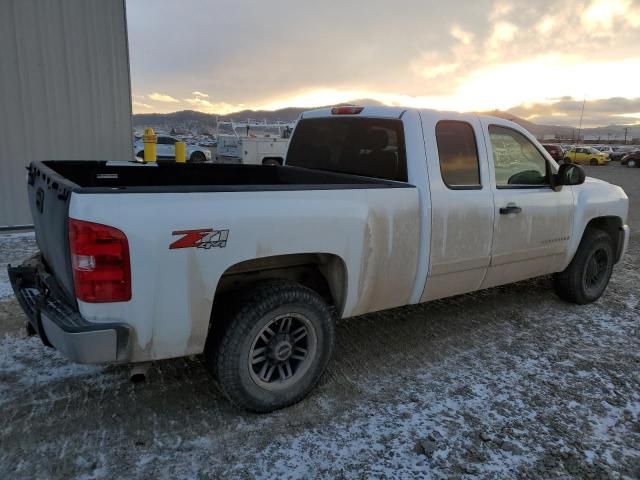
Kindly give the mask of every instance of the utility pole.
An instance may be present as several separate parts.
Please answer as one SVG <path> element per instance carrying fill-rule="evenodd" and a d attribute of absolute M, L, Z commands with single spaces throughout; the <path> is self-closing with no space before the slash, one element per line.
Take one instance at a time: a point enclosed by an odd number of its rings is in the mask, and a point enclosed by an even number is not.
<path fill-rule="evenodd" d="M 578 131 L 578 138 L 577 143 L 580 144 L 580 136 L 582 125 L 584 111 L 586 100 L 586 93 L 583 100 L 583 102 L 582 109 L 580 119 L 580 123 Z"/>
<path fill-rule="evenodd" d="M 627 143 L 627 138 L 628 128 L 625 128 L 624 131 L 625 131 L 624 142 L 625 146 Z"/>

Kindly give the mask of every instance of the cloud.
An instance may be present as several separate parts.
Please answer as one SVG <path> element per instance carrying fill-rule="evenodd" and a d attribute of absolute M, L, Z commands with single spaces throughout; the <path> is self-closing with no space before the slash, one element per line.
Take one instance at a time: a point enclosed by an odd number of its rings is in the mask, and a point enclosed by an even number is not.
<path fill-rule="evenodd" d="M 514 24 L 507 22 L 500 22 L 495 25 L 492 33 L 487 42 L 488 46 L 493 49 L 499 48 L 503 44 L 510 41 L 514 38 L 518 29 Z"/>
<path fill-rule="evenodd" d="M 640 10 L 640 8 L 634 8 L 631 0 L 594 0 L 585 10 L 581 16 L 581 21 L 585 27 L 593 29 L 595 35 L 600 36 L 615 35 L 614 24 L 617 20 L 623 23 L 635 23 L 635 16 Z"/>
<path fill-rule="evenodd" d="M 209 96 L 208 94 L 198 91 L 193 91 L 192 94 L 193 95 L 196 97 L 208 98 Z"/>
<path fill-rule="evenodd" d="M 640 115 L 640 97 L 634 98 L 611 97 L 607 98 L 588 100 L 584 102 L 584 111 L 583 126 L 596 126 L 614 124 L 636 124 Z M 583 105 L 583 99 L 564 98 L 559 100 L 546 103 L 536 103 L 520 105 L 507 110 L 512 114 L 537 123 L 575 126 L 579 124 Z"/>
<path fill-rule="evenodd" d="M 168 103 L 179 103 L 179 100 L 169 95 L 156 92 L 149 94 L 148 97 L 149 98 L 156 101 Z"/>
<path fill-rule="evenodd" d="M 132 104 L 134 107 L 138 107 L 146 109 L 152 109 L 155 108 L 151 105 L 141 102 L 137 101 L 133 101 Z"/>
<path fill-rule="evenodd" d="M 451 27 L 450 33 L 453 37 L 461 42 L 465 45 L 469 45 L 473 41 L 474 35 L 470 32 L 466 31 L 459 26 L 455 25 Z"/>
<path fill-rule="evenodd" d="M 219 114 L 224 115 L 240 111 L 246 108 L 244 104 L 231 104 L 223 102 L 218 103 L 214 103 L 204 99 L 200 96 L 196 96 L 197 97 L 184 99 L 184 101 L 190 105 L 194 110 L 206 113 Z M 193 92 L 194 96 L 197 92 Z"/>

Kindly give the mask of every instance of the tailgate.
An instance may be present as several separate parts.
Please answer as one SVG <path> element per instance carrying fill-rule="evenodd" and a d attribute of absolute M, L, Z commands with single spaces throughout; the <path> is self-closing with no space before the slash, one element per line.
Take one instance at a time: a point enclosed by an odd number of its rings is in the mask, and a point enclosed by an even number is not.
<path fill-rule="evenodd" d="M 37 244 L 44 260 L 60 286 L 67 298 L 75 304 L 75 299 L 72 273 L 68 242 L 67 218 L 72 189 L 75 185 L 40 162 L 34 162 L 29 166 L 28 183 L 28 196 L 35 229 Z"/>

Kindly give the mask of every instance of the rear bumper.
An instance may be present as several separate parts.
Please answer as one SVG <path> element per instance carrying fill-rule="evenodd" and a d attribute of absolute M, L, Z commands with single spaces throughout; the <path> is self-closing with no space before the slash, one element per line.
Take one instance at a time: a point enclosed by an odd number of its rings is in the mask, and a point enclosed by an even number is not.
<path fill-rule="evenodd" d="M 92 323 L 85 320 L 76 309 L 60 293 L 54 278 L 47 273 L 39 255 L 16 267 L 9 266 L 8 271 L 10 281 L 17 300 L 27 316 L 32 327 L 38 334 L 45 345 L 54 347 L 72 361 L 79 363 L 119 363 L 128 361 L 130 354 L 129 346 L 131 333 L 129 325 L 117 323 Z"/>

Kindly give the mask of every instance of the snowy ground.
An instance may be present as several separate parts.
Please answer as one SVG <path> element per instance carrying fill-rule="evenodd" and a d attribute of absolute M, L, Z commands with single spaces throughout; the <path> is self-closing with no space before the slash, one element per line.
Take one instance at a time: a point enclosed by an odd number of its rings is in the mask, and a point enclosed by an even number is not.
<path fill-rule="evenodd" d="M 318 388 L 302 403 L 270 415 L 252 415 L 232 409 L 216 390 L 199 358 L 158 362 L 151 371 L 146 384 L 129 384 L 127 368 L 73 365 L 34 338 L 25 338 L 21 326 L 24 319 L 13 299 L 0 297 L 0 478 L 395 478 L 640 478 L 640 236 L 635 235 L 624 263 L 617 266 L 607 294 L 595 304 L 582 307 L 563 303 L 553 295 L 548 277 L 444 300 L 355 318 L 338 323 L 336 357 Z M 640 171 L 612 166 L 588 172 L 623 185 L 632 199 L 631 229 L 640 232 Z M 35 247 L 32 236 L 0 237 L 0 263 L 5 264 L 29 255 Z M 0 293 L 7 281 L 0 276 Z"/>

